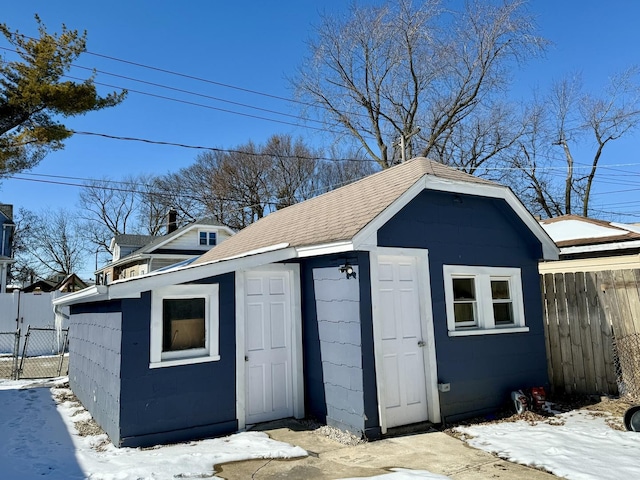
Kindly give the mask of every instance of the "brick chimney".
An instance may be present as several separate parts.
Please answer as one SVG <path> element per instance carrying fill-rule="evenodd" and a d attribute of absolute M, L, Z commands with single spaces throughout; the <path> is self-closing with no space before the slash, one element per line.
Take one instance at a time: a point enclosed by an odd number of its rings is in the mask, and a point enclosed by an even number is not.
<path fill-rule="evenodd" d="M 166 233 L 168 234 L 173 232 L 178 229 L 177 228 L 177 212 L 174 208 L 170 208 L 167 214 L 167 222 Z"/>

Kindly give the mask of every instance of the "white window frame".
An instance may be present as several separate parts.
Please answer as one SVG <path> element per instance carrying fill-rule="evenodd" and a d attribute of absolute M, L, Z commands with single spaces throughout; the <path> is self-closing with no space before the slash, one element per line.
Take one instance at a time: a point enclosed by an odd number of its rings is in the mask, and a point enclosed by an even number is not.
<path fill-rule="evenodd" d="M 218 231 L 216 230 L 199 229 L 198 232 L 197 240 L 199 248 L 200 247 L 211 247 L 215 246 L 219 243 L 218 240 Z M 210 246 L 209 241 L 209 234 L 212 234 L 211 233 L 215 234 L 215 244 Z M 206 235 L 206 242 L 204 245 L 200 243 L 200 235 L 203 233 L 207 234 Z"/>
<path fill-rule="evenodd" d="M 220 360 L 219 351 L 219 284 L 191 284 L 189 285 L 175 285 L 156 289 L 151 292 L 152 297 L 151 304 L 150 345 L 150 368 L 157 368 L 216 361 Z M 205 347 L 201 348 L 167 352 L 162 352 L 163 328 L 163 299 L 187 299 L 190 298 L 205 298 Z"/>
<path fill-rule="evenodd" d="M 453 265 L 444 265 L 443 267 L 448 334 L 450 337 L 461 336 L 509 333 L 529 332 L 525 320 L 521 273 L 520 268 Z M 457 277 L 462 278 L 473 278 L 475 282 L 477 324 L 470 326 L 455 325 L 453 279 Z M 494 319 L 491 280 L 508 280 L 509 284 L 512 306 L 514 323 L 507 325 L 496 325 Z"/>

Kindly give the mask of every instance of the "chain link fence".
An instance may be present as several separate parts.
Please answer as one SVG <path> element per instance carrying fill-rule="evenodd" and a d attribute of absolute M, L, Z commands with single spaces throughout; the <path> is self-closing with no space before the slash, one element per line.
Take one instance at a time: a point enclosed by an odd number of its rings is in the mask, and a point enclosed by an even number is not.
<path fill-rule="evenodd" d="M 20 340 L 20 331 L 18 328 L 16 331 L 10 332 L 0 332 L 0 378 L 16 378 L 17 371 L 19 366 L 17 354 L 19 350 Z"/>
<path fill-rule="evenodd" d="M 633 401 L 640 401 L 640 334 L 630 334 L 620 337 L 613 338 L 614 360 L 620 395 L 627 397 Z"/>
<path fill-rule="evenodd" d="M 0 378 L 20 379 L 49 378 L 68 374 L 68 328 L 58 330 L 54 327 L 34 327 L 28 326 L 26 333 L 22 337 L 19 329 L 14 332 L 0 332 Z"/>

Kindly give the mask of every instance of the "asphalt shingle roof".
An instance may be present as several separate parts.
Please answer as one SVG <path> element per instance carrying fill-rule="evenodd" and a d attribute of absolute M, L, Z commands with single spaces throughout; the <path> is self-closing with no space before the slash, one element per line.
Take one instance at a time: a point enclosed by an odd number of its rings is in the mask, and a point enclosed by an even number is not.
<path fill-rule="evenodd" d="M 421 178 L 427 175 L 449 180 L 488 185 L 498 185 L 493 182 L 467 174 L 433 161 L 420 157 L 369 176 L 345 186 L 270 214 L 242 230 L 201 256 L 193 264 L 198 264 L 246 254 L 251 251 L 287 242 L 290 247 L 301 247 L 350 240 Z"/>

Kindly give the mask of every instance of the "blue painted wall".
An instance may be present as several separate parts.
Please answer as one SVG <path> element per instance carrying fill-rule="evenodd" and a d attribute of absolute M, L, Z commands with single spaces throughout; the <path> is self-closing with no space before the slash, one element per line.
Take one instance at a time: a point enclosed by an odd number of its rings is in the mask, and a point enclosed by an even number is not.
<path fill-rule="evenodd" d="M 72 307 L 70 325 L 70 382 L 75 393 L 117 446 L 149 446 L 229 433 L 237 431 L 235 403 L 235 298 L 234 274 L 228 274 L 199 281 L 198 283 L 219 283 L 219 349 L 221 360 L 214 362 L 149 369 L 151 292 L 144 292 L 140 299 L 125 299 L 107 304 L 87 304 Z M 110 334 L 100 324 L 105 310 L 122 312 L 122 321 L 114 325 Z M 82 312 L 91 312 L 91 315 L 76 316 Z"/>
<path fill-rule="evenodd" d="M 69 322 L 69 381 L 71 389 L 114 443 L 118 444 L 120 437 L 120 376 L 121 368 L 120 357 L 122 326 L 119 301 L 104 303 L 72 306 Z"/>
<path fill-rule="evenodd" d="M 431 191 L 423 191 L 378 231 L 378 245 L 388 247 L 424 248 L 429 250 L 430 276 L 439 382 L 451 383 L 451 391 L 439 394 L 443 419 L 450 421 L 491 411 L 508 401 L 509 393 L 512 389 L 548 383 L 541 300 L 537 262 L 542 256 L 541 244 L 503 200 Z M 448 337 L 445 306 L 443 264 L 514 267 L 521 268 L 526 323 L 531 332 L 521 333 L 457 337 Z"/>
<path fill-rule="evenodd" d="M 146 291 L 140 300 L 123 300 L 121 415 L 121 445 L 126 446 L 140 446 L 179 441 L 233 432 L 237 430 L 235 403 L 235 298 L 234 274 L 229 274 L 204 280 L 198 283 L 219 283 L 219 305 L 219 349 L 221 360 L 214 362 L 149 369 L 151 293 Z"/>

